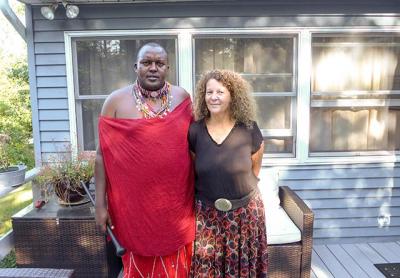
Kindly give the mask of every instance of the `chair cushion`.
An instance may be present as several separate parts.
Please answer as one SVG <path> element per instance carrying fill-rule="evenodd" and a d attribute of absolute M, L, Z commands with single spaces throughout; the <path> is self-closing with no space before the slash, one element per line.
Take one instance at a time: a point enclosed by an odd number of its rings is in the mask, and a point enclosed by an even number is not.
<path fill-rule="evenodd" d="M 267 242 L 269 245 L 280 244 L 292 243 L 296 242 L 301 241 L 301 233 L 297 226 L 294 224 L 285 211 L 281 206 L 277 209 L 273 209 L 269 210 L 266 207 L 266 220 L 267 238 Z"/>
<path fill-rule="evenodd" d="M 291 220 L 284 210 L 280 205 L 279 192 L 279 188 L 278 184 L 279 180 L 279 169 L 274 167 L 269 167 L 267 168 L 262 168 L 259 175 L 260 180 L 258 184 L 263 200 L 265 208 L 266 216 L 267 239 L 268 245 L 291 243 L 301 241 L 301 232 Z"/>
<path fill-rule="evenodd" d="M 259 174 L 259 181 L 258 185 L 261 193 L 263 197 L 264 206 L 268 207 L 268 210 L 273 209 L 277 209 L 280 207 L 279 190 L 278 182 L 279 180 L 279 168 L 270 167 L 268 168 L 262 168 Z"/>

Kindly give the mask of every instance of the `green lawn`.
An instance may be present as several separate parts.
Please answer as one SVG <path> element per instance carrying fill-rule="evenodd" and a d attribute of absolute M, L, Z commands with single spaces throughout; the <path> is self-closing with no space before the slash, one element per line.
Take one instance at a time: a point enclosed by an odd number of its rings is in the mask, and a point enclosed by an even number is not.
<path fill-rule="evenodd" d="M 11 216 L 27 206 L 32 202 L 32 187 L 31 182 L 17 188 L 8 194 L 0 198 L 0 237 L 9 231 L 12 227 L 11 220 Z"/>

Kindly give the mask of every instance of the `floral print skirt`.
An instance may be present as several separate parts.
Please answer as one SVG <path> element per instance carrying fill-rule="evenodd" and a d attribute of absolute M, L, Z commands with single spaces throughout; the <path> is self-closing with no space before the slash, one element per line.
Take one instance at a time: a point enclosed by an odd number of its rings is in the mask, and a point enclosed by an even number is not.
<path fill-rule="evenodd" d="M 196 200 L 196 235 L 192 260 L 191 277 L 201 278 L 206 277 L 230 277 L 234 278 L 251 277 L 267 277 L 268 256 L 264 206 L 259 193 L 257 193 L 250 201 L 248 205 L 231 211 L 225 212 L 220 211 L 210 206 L 199 200 Z"/>

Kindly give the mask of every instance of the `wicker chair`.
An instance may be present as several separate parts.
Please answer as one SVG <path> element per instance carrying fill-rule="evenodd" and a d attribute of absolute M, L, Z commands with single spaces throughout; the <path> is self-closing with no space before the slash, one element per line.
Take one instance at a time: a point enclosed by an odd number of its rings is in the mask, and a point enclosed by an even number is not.
<path fill-rule="evenodd" d="M 279 196 L 281 201 L 281 205 L 291 219 L 301 231 L 301 241 L 299 242 L 288 244 L 272 245 L 268 246 L 269 256 L 269 261 L 268 278 L 290 278 L 294 277 L 309 278 L 311 269 L 312 238 L 313 232 L 313 223 L 314 217 L 313 213 L 301 199 L 287 186 L 281 186 L 279 189 Z"/>

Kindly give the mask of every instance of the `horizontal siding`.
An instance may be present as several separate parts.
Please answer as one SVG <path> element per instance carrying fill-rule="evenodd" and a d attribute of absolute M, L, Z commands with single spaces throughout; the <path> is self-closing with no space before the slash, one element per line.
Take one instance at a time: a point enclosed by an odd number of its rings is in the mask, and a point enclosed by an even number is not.
<path fill-rule="evenodd" d="M 350 178 L 371 178 L 400 177 L 400 168 L 388 167 L 382 169 L 381 164 L 376 172 L 376 166 L 366 166 L 362 168 L 352 168 L 347 165 L 347 168 L 331 169 L 317 169 L 313 170 L 313 179 L 326 180 Z M 286 180 L 309 180 L 310 171 L 308 169 L 304 170 L 300 169 L 301 170 L 290 170 L 290 175 L 286 174 L 283 170 L 280 174 L 280 178 Z"/>
<path fill-rule="evenodd" d="M 34 38 L 34 42 L 36 43 L 47 42 L 55 43 L 56 42 L 64 42 L 64 34 L 62 31 L 40 32 L 39 32 L 35 30 Z"/>
<path fill-rule="evenodd" d="M 231 28 L 283 27 L 304 26 L 302 27 L 335 26 L 369 26 L 373 25 L 386 26 L 391 26 L 397 23 L 397 19 L 393 18 L 379 17 L 380 16 L 366 18 L 354 16 L 354 17 L 333 16 L 325 17 L 319 17 L 318 20 L 309 16 L 283 17 L 270 17 L 265 16 L 261 17 L 215 17 L 209 18 L 205 17 L 177 18 L 172 17 L 163 19 L 157 18 L 143 18 L 139 20 L 137 18 L 109 19 L 78 19 L 73 21 L 69 20 L 55 20 L 51 21 L 45 20 L 39 20 L 35 21 L 35 29 L 38 31 L 55 31 L 59 30 L 72 31 L 108 29 L 115 30 L 130 30 L 134 29 L 139 30 L 154 29 L 177 28 L 212 28 L 224 26 Z"/>
<path fill-rule="evenodd" d="M 65 48 L 64 43 L 35 43 L 35 54 L 46 54 L 53 53 L 51 54 L 58 53 L 65 53 Z"/>
<path fill-rule="evenodd" d="M 66 99 L 39 99 L 38 102 L 39 111 L 43 109 L 68 109 L 68 100 Z"/>
<path fill-rule="evenodd" d="M 66 142 L 70 140 L 70 132 L 64 131 L 58 131 L 54 132 L 50 131 L 46 132 L 47 131 L 42 131 L 40 134 L 41 141 L 52 142 Z"/>
<path fill-rule="evenodd" d="M 311 175 L 309 180 L 288 180 L 280 181 L 280 185 L 285 185 L 290 187 L 295 190 L 316 189 L 326 188 L 335 189 L 351 189 L 372 188 L 376 188 L 378 187 L 383 188 L 388 187 L 392 188 L 393 187 L 400 182 L 400 178 L 367 178 L 369 179 L 362 178 L 358 179 L 354 178 L 354 179 L 347 178 L 327 180 L 312 179 L 313 177 Z M 310 174 L 312 175 L 312 170 L 310 170 Z M 312 182 L 309 181 L 312 180 Z"/>
<path fill-rule="evenodd" d="M 314 229 L 314 237 L 319 238 L 326 237 L 330 238 L 341 237 L 368 237 L 375 236 L 373 237 L 384 236 L 400 236 L 400 227 L 380 228 L 368 228 L 362 227 L 360 228 L 341 228 L 319 229 Z"/>
<path fill-rule="evenodd" d="M 43 121 L 43 120 L 39 122 L 40 127 L 40 131 L 69 131 L 70 125 L 69 126 L 69 121 Z"/>
<path fill-rule="evenodd" d="M 61 98 L 67 98 L 68 96 L 67 88 L 65 87 L 63 88 L 38 88 L 38 99 L 42 99 Z"/>
<path fill-rule="evenodd" d="M 70 151 L 71 148 L 69 142 L 42 142 L 41 147 L 43 152 L 46 152 L 61 153 Z"/>
<path fill-rule="evenodd" d="M 35 59 L 36 57 L 36 65 L 65 65 L 65 55 L 63 54 L 36 54 Z"/>
<path fill-rule="evenodd" d="M 359 242 L 371 240 L 379 241 L 391 238 L 400 239 L 400 167 L 396 164 L 388 164 L 384 165 L 374 164 L 361 166 L 337 165 L 313 169 L 309 166 L 300 166 L 281 168 L 279 175 L 279 184 L 291 187 L 305 202 L 313 211 L 315 215 L 314 232 L 314 242 L 319 243 L 350 242 Z M 380 228 L 379 217 L 390 216 L 390 222 L 387 227 Z"/>
<path fill-rule="evenodd" d="M 39 113 L 39 120 L 69 120 L 69 114 L 68 110 L 61 110 L 57 109 L 59 110 L 40 110 Z"/>
<path fill-rule="evenodd" d="M 315 199 L 326 199 L 349 198 L 375 198 L 373 197 L 380 198 L 385 197 L 400 196 L 400 188 L 386 187 L 388 188 L 380 188 L 360 189 L 356 189 L 352 188 L 348 189 L 340 189 L 328 191 L 324 190 L 307 190 L 297 191 L 297 193 L 301 198 L 310 200 Z"/>
<path fill-rule="evenodd" d="M 46 152 L 42 152 L 42 157 L 41 155 L 42 163 L 49 163 L 57 161 L 58 158 L 59 160 L 59 157 L 62 157 L 66 159 L 71 158 L 70 153 L 64 153 L 56 152 L 50 153 Z"/>
<path fill-rule="evenodd" d="M 395 206 L 400 206 L 400 197 L 382 197 L 374 196 L 376 197 L 362 198 L 352 198 L 330 199 L 307 200 L 307 204 L 313 209 L 328 208 L 334 208 L 332 209 L 341 208 L 365 208 L 372 207 Z"/>
<path fill-rule="evenodd" d="M 318 221 L 314 224 L 314 228 L 322 229 L 341 228 L 346 228 L 375 227 L 379 227 L 378 217 L 373 217 L 369 218 L 354 218 L 340 219 L 342 218 L 336 219 L 326 219 L 323 221 Z M 390 220 L 390 226 L 400 227 L 400 217 L 391 217 Z"/>
<path fill-rule="evenodd" d="M 342 209 L 333 208 L 315 209 L 313 210 L 316 220 L 324 221 L 324 219 L 333 219 L 361 217 L 378 217 L 387 211 L 390 211 L 390 214 L 394 216 L 400 216 L 400 207 L 395 207 L 383 208 L 374 207 L 370 208 L 340 208 Z"/>
<path fill-rule="evenodd" d="M 36 68 L 36 72 L 38 77 L 57 76 L 66 76 L 66 66 L 64 65 L 43 65 L 41 66 L 37 66 Z"/>
<path fill-rule="evenodd" d="M 45 88 L 48 87 L 64 87 L 64 89 L 67 85 L 67 82 L 66 77 L 56 77 L 52 76 L 54 77 L 37 77 L 37 87 Z"/>

